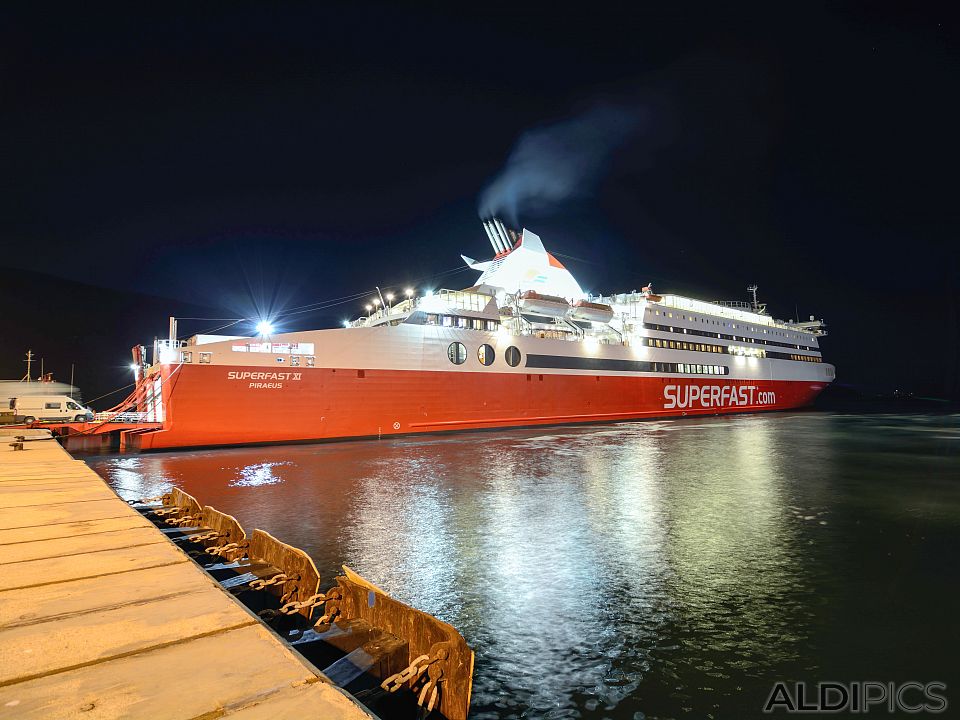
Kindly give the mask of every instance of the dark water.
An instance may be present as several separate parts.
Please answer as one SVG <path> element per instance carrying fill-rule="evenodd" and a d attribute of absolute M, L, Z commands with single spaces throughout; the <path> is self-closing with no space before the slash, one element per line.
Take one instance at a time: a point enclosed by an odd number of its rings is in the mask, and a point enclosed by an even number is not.
<path fill-rule="evenodd" d="M 758 716 L 775 680 L 941 680 L 953 707 L 960 708 L 960 559 L 960 416 L 851 415 L 810 412 L 473 434 L 425 438 L 98 458 L 89 462 L 127 498 L 150 496 L 177 484 L 200 499 L 309 552 L 327 579 L 345 562 L 398 598 L 454 624 L 477 651 L 472 717 L 744 718 Z"/>

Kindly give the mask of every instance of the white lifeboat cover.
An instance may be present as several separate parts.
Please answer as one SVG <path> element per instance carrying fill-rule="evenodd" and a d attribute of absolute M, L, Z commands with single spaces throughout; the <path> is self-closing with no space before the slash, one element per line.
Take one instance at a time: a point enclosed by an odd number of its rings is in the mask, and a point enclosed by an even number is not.
<path fill-rule="evenodd" d="M 540 294 L 553 295 L 573 300 L 583 299 L 585 294 L 570 272 L 552 255 L 546 251 L 539 236 L 524 228 L 520 241 L 509 253 L 494 259 L 477 280 L 476 285 L 484 284 L 503 289 L 507 292 L 521 292 L 533 290 Z"/>

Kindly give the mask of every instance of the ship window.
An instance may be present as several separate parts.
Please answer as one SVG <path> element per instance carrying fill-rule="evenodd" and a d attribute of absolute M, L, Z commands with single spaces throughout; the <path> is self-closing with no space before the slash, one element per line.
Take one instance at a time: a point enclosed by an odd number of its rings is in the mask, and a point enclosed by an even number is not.
<path fill-rule="evenodd" d="M 505 359 L 508 365 L 512 367 L 516 367 L 520 364 L 521 354 L 517 347 L 511 346 L 505 350 Z"/>
<path fill-rule="evenodd" d="M 448 347 L 448 359 L 454 364 L 459 365 L 465 363 L 467 354 L 465 346 L 459 342 L 453 342 Z"/>
<path fill-rule="evenodd" d="M 434 325 L 438 324 L 438 314 L 426 314 L 426 324 L 430 325 Z"/>
<path fill-rule="evenodd" d="M 314 367 L 315 365 L 315 356 L 307 356 L 306 359 L 306 366 L 309 367 Z"/>
<path fill-rule="evenodd" d="M 297 367 L 300 366 L 300 356 L 291 356 L 291 366 Z"/>
<path fill-rule="evenodd" d="M 473 319 L 472 322 L 473 329 L 482 330 L 484 325 L 484 321 L 480 319 Z"/>
<path fill-rule="evenodd" d="M 199 352 L 199 362 L 202 364 L 209 364 L 211 361 L 212 353 L 208 352 Z"/>
<path fill-rule="evenodd" d="M 444 315 L 442 318 L 442 326 L 447 327 L 453 327 L 453 317 Z"/>
<path fill-rule="evenodd" d="M 478 349 L 478 358 L 481 364 L 485 366 L 489 366 L 494 362 L 495 356 L 495 350 L 488 344 L 482 344 Z"/>
<path fill-rule="evenodd" d="M 184 363 L 192 363 L 192 352 L 181 352 L 181 361 Z"/>
<path fill-rule="evenodd" d="M 499 322 L 492 320 L 486 320 L 486 329 L 490 331 L 494 331 L 498 329 Z"/>
<path fill-rule="evenodd" d="M 468 327 L 468 318 L 464 317 L 456 317 L 456 323 L 458 328 L 464 328 L 464 329 Z"/>

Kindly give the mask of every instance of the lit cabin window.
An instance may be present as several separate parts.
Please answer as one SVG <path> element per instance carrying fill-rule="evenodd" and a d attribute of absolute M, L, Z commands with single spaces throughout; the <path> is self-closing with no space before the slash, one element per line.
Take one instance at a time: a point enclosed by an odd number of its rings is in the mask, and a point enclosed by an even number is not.
<path fill-rule="evenodd" d="M 453 342 L 448 347 L 448 358 L 451 363 L 458 365 L 463 364 L 466 360 L 467 355 L 466 348 L 461 342 Z"/>
<path fill-rule="evenodd" d="M 493 347 L 488 344 L 481 344 L 478 349 L 478 358 L 481 364 L 485 366 L 490 366 L 494 362 L 495 354 Z"/>
<path fill-rule="evenodd" d="M 444 315 L 441 322 L 442 326 L 447 327 L 453 327 L 453 317 Z"/>
<path fill-rule="evenodd" d="M 456 324 L 458 328 L 466 329 L 468 326 L 469 319 L 465 317 L 456 317 Z"/>
<path fill-rule="evenodd" d="M 520 364 L 521 354 L 517 347 L 509 346 L 505 352 L 505 359 L 508 365 L 512 367 L 516 367 Z"/>
<path fill-rule="evenodd" d="M 202 364 L 208 364 L 211 362 L 212 354 L 211 352 L 199 352 L 199 362 Z"/>
<path fill-rule="evenodd" d="M 314 367 L 315 365 L 315 356 L 307 356 L 306 359 L 306 366 L 309 367 Z"/>
<path fill-rule="evenodd" d="M 438 325 L 439 316 L 436 314 L 427 314 L 426 319 L 426 324 L 431 325 Z"/>

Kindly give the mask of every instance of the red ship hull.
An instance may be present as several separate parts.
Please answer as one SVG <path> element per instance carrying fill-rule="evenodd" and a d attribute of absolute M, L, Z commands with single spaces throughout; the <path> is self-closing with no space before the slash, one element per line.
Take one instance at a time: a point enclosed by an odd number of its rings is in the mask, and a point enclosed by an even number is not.
<path fill-rule="evenodd" d="M 810 405 L 828 383 L 814 381 L 607 375 L 334 369 L 320 368 L 281 374 L 280 380 L 271 381 L 269 368 L 234 366 L 229 374 L 217 365 L 162 365 L 163 381 L 163 429 L 133 434 L 124 439 L 127 448 L 144 450 L 311 441 L 464 430 L 630 420 L 647 418 L 795 409 Z"/>

